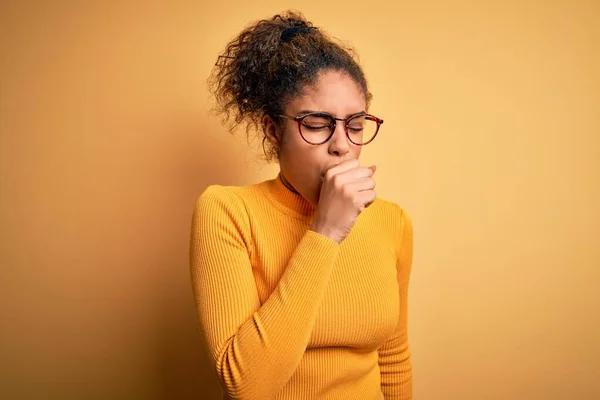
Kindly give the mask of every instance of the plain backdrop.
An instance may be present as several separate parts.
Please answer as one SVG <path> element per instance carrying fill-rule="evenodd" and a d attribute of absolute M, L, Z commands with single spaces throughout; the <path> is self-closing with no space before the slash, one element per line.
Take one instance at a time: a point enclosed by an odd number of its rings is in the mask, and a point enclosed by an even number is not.
<path fill-rule="evenodd" d="M 290 8 L 302 11 L 315 25 L 357 48 L 374 96 L 372 112 L 386 121 L 377 139 L 363 150 L 363 161 L 377 164 L 378 195 L 401 204 L 414 219 L 415 251 L 409 303 L 409 330 L 414 370 L 415 400 L 558 399 L 600 399 L 600 30 L 598 1 L 370 1 L 366 2 L 282 1 L 1 1 L 0 8 L 0 398 L 7 399 L 217 399 L 219 391 L 202 349 L 190 284 L 188 258 L 191 213 L 197 196 L 210 184 L 245 185 L 274 177 L 278 166 L 261 163 L 258 142 L 230 134 L 213 113 L 205 80 L 225 44 L 249 23 Z"/>

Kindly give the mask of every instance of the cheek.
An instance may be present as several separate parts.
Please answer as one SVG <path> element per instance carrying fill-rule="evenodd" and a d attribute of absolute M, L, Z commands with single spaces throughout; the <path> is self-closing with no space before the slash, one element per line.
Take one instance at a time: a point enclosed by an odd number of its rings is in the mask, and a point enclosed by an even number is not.
<path fill-rule="evenodd" d="M 280 164 L 285 167 L 291 169 L 288 173 L 296 173 L 301 170 L 303 175 L 315 173 L 319 173 L 320 162 L 324 157 L 320 154 L 327 148 L 318 146 L 313 146 L 305 142 L 299 135 L 295 136 L 291 136 L 289 134 L 283 138 L 281 148 Z"/>

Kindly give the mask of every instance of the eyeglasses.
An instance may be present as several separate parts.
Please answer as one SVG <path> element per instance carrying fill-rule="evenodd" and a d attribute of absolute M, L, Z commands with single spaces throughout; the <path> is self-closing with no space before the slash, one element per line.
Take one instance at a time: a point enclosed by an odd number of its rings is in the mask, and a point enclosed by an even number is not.
<path fill-rule="evenodd" d="M 318 145 L 326 143 L 333 135 L 335 131 L 337 121 L 343 121 L 346 135 L 352 143 L 359 146 L 363 146 L 373 141 L 378 132 L 381 125 L 384 121 L 372 115 L 365 113 L 361 113 L 345 118 L 336 118 L 327 113 L 321 112 L 311 112 L 295 117 L 284 114 L 279 115 L 279 117 L 296 121 L 298 125 L 299 132 L 302 138 L 308 143 L 312 145 Z"/>

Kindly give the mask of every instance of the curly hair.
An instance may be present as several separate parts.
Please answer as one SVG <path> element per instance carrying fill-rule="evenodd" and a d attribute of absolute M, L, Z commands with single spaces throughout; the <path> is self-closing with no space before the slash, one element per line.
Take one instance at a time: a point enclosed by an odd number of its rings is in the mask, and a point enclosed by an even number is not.
<path fill-rule="evenodd" d="M 313 26 L 299 11 L 287 11 L 269 18 L 261 20 L 247 27 L 236 37 L 228 43 L 222 56 L 219 56 L 208 82 L 210 91 L 217 100 L 216 112 L 223 115 L 223 123 L 230 122 L 229 130 L 233 133 L 239 124 L 246 123 L 246 133 L 249 137 L 253 127 L 258 133 L 264 116 L 268 115 L 281 127 L 282 121 L 277 115 L 282 114 L 286 103 L 295 96 L 302 93 L 302 88 L 317 81 L 319 73 L 324 70 L 344 71 L 362 88 L 367 106 L 373 97 L 368 90 L 366 77 L 359 64 L 358 57 L 354 49 L 335 41 L 320 29 Z M 279 149 L 268 141 L 263 128 L 262 146 L 267 161 L 279 158 Z"/>

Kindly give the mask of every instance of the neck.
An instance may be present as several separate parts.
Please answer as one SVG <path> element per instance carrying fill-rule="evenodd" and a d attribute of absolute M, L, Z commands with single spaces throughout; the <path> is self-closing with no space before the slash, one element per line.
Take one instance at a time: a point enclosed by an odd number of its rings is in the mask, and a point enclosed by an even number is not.
<path fill-rule="evenodd" d="M 281 180 L 284 185 L 285 186 L 291 191 L 296 194 L 300 194 L 299 193 L 289 182 L 285 177 L 282 172 L 280 172 Z"/>
<path fill-rule="evenodd" d="M 270 181 L 264 186 L 267 190 L 265 192 L 273 202 L 276 207 L 288 214 L 303 218 L 313 216 L 316 206 L 303 197 L 284 176 L 280 171 L 276 178 Z"/>

